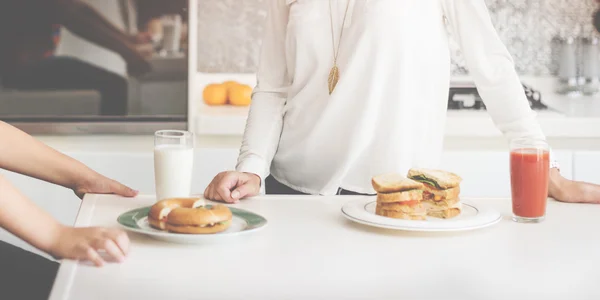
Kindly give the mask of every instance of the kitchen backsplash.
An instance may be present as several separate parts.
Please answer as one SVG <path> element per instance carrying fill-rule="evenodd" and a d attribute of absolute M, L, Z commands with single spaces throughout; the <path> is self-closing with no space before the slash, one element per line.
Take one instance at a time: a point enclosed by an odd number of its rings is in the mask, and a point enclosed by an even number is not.
<path fill-rule="evenodd" d="M 514 58 L 517 70 L 520 74 L 535 75 L 546 75 L 555 73 L 556 59 L 553 53 L 552 39 L 558 35 L 593 34 L 592 15 L 597 6 L 594 0 L 485 0 L 496 28 Z M 264 21 L 267 13 L 265 7 L 267 0 L 199 0 L 199 18 L 198 22 L 199 46 L 198 69 L 203 72 L 238 72 L 243 73 L 254 72 L 257 66 Z M 458 47 L 454 43 L 452 47 L 453 59 L 453 74 L 468 73 Z"/>

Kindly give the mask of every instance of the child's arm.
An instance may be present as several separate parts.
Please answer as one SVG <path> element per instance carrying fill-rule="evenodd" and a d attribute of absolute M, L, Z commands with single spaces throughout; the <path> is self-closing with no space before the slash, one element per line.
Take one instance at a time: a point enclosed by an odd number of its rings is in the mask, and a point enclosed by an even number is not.
<path fill-rule="evenodd" d="M 113 193 L 125 196 L 135 196 L 137 192 L 119 183 L 102 176 L 82 163 L 53 149 L 14 127 L 10 125 L 0 121 L 0 169 L 4 169 L 36 178 L 72 189 L 81 197 L 85 193 Z"/>
<path fill-rule="evenodd" d="M 118 261 L 122 261 L 128 251 L 129 243 L 127 235 L 122 230 L 99 228 L 74 228 L 62 225 L 22 194 L 4 178 L 0 176 L 0 226 L 37 248 L 58 258 L 79 259 L 88 259 L 100 267 L 104 262 L 97 251 L 103 249 L 113 258 Z"/>

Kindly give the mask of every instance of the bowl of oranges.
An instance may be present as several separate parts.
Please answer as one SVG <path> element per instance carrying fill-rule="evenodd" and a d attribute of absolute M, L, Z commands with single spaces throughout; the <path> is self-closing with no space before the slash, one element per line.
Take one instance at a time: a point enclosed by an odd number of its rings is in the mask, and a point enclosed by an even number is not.
<path fill-rule="evenodd" d="M 252 89 L 250 86 L 234 81 L 227 81 L 220 83 L 213 83 L 206 85 L 203 91 L 203 99 L 206 104 L 212 106 L 230 105 L 235 106 L 249 106 L 251 102 Z"/>

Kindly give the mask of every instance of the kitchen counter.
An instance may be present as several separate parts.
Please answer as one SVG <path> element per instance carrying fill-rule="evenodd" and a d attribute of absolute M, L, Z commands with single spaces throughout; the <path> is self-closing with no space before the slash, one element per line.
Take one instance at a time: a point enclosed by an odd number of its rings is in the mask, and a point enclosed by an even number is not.
<path fill-rule="evenodd" d="M 557 79 L 553 77 L 522 77 L 523 82 L 533 87 L 541 93 L 543 101 L 546 104 L 553 110 L 559 112 L 563 115 L 569 118 L 582 119 L 600 119 L 600 93 L 592 96 L 587 96 L 583 95 L 577 96 L 568 96 L 555 93 Z"/>
<path fill-rule="evenodd" d="M 263 215 L 269 222 L 267 227 L 250 235 L 233 237 L 229 241 L 200 245 L 178 245 L 157 241 L 138 234 L 129 234 L 132 242 L 130 255 L 123 264 L 109 264 L 100 269 L 72 261 L 62 261 L 51 295 L 50 300 L 85 299 L 271 299 L 402 299 L 600 299 L 597 280 L 600 276 L 600 241 L 589 234 L 600 225 L 600 206 L 568 204 L 549 201 L 547 219 L 541 224 L 520 224 L 510 221 L 510 201 L 506 199 L 470 199 L 475 205 L 496 209 L 505 216 L 501 222 L 489 228 L 459 233 L 426 233 L 385 230 L 357 224 L 345 219 L 340 212 L 342 205 L 354 197 L 277 196 L 256 198 L 243 201 L 237 206 Z M 153 196 L 143 196 L 128 200 L 113 196 L 89 195 L 84 200 L 76 222 L 76 226 L 117 226 L 116 217 L 127 210 L 152 204 Z"/>
<path fill-rule="evenodd" d="M 582 97 L 575 99 L 566 96 L 558 95 L 553 92 L 555 80 L 553 77 L 533 77 L 523 76 L 521 81 L 542 93 L 542 101 L 548 105 L 551 109 L 537 111 L 539 121 L 545 134 L 551 139 L 567 138 L 572 139 L 582 138 L 580 139 L 600 138 L 600 97 Z M 198 135 L 213 136 L 234 136 L 239 137 L 243 134 L 248 111 L 248 107 L 216 106 L 208 106 L 203 103 L 201 94 L 204 87 L 210 83 L 233 80 L 253 86 L 256 84 L 254 74 L 204 74 L 200 73 L 195 80 L 195 94 L 192 98 L 192 114 L 190 126 Z M 494 125 L 491 119 L 485 110 L 472 111 L 468 110 L 448 110 L 445 134 L 447 138 L 491 138 L 500 137 L 501 133 Z M 453 81 L 472 81 L 466 76 L 453 77 Z"/>
<path fill-rule="evenodd" d="M 541 126 L 545 134 L 550 138 L 600 138 L 600 113 L 598 117 L 582 116 L 568 116 L 558 111 L 549 110 L 547 111 L 536 111 Z M 248 109 L 236 107 L 213 107 L 205 106 L 200 108 L 199 112 L 193 120 L 193 127 L 196 133 L 203 135 L 226 135 L 241 136 L 244 131 Z M 447 115 L 445 137 L 496 137 L 501 136 L 501 132 L 497 129 L 486 111 L 456 110 L 449 110 Z"/>
<path fill-rule="evenodd" d="M 50 136 L 34 136 L 39 140 L 60 151 L 75 154 L 79 153 L 120 154 L 152 153 L 154 144 L 154 137 L 150 135 L 112 135 Z M 506 150 L 508 144 L 501 134 L 489 136 L 481 135 L 468 136 L 465 132 L 451 136 L 447 136 L 444 142 L 444 149 L 449 151 L 464 150 L 491 151 Z M 570 150 L 600 151 L 600 138 L 573 137 L 565 136 L 561 137 L 549 136 L 548 140 L 553 149 Z M 198 134 L 196 138 L 196 147 L 202 149 L 234 149 L 239 150 L 241 143 L 241 136 L 235 135 L 220 135 Z M 469 127 L 468 121 L 461 121 L 453 128 L 462 128 L 467 132 L 476 130 Z"/>

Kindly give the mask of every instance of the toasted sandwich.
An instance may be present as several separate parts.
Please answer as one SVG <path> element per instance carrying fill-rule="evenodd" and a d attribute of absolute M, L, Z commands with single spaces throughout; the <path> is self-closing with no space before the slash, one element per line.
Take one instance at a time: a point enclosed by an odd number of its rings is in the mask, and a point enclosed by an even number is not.
<path fill-rule="evenodd" d="M 460 189 L 461 177 L 453 173 L 441 170 L 425 169 L 411 169 L 408 173 L 408 177 L 423 184 L 423 203 L 427 211 L 427 215 L 439 218 L 451 218 L 460 214 L 461 210 L 460 197 L 459 199 Z"/>
<path fill-rule="evenodd" d="M 398 203 L 396 207 L 391 209 L 389 205 L 382 205 L 378 203 L 376 207 L 376 214 L 381 216 L 393 218 L 397 219 L 414 220 L 426 220 L 427 211 L 423 204 L 417 201 L 416 200 L 415 204 L 402 204 Z"/>
<path fill-rule="evenodd" d="M 422 183 L 412 180 L 399 174 L 391 173 L 389 174 L 385 174 L 373 177 L 372 180 L 372 185 L 376 192 L 381 193 L 390 193 L 407 191 L 411 190 L 420 189 L 424 186 Z"/>
<path fill-rule="evenodd" d="M 372 180 L 372 184 L 377 193 L 377 199 L 376 214 L 382 216 L 400 219 L 415 220 L 425 220 L 426 216 L 426 208 L 420 203 L 423 198 L 423 184 L 407 178 L 399 174 L 383 174 L 385 175 L 375 176 Z"/>
<path fill-rule="evenodd" d="M 461 177 L 453 173 L 441 170 L 425 169 L 420 169 L 414 168 L 409 170 L 408 174 L 408 178 L 432 186 L 438 190 L 445 190 L 453 188 L 459 186 L 462 181 Z"/>
<path fill-rule="evenodd" d="M 445 219 L 454 217 L 459 215 L 461 211 L 461 207 L 460 198 L 452 198 L 454 199 L 449 199 L 437 201 L 431 200 L 423 200 L 422 203 L 427 211 L 427 215 L 438 218 L 442 218 Z"/>

